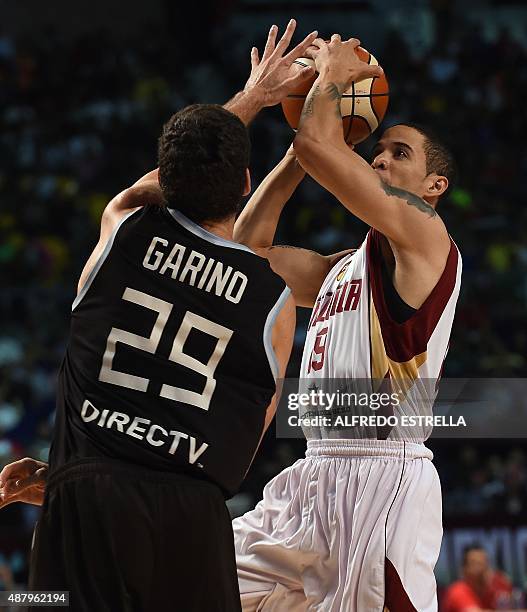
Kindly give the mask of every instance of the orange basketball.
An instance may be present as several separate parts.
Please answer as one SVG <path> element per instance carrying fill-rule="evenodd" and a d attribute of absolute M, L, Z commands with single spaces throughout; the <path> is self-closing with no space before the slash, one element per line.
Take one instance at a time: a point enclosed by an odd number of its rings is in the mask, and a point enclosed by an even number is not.
<path fill-rule="evenodd" d="M 379 77 L 369 78 L 352 84 L 344 93 L 341 100 L 341 112 L 343 120 L 344 139 L 349 144 L 357 144 L 365 139 L 378 127 L 385 115 L 389 99 L 389 86 L 384 74 Z M 287 121 L 293 129 L 297 129 L 306 96 L 317 76 L 314 77 L 300 86 L 281 103 Z M 377 59 L 370 53 L 361 47 L 357 47 L 356 52 L 360 59 L 370 64 L 378 65 Z M 314 66 L 314 61 L 307 58 L 298 58 L 295 62 L 299 67 Z"/>

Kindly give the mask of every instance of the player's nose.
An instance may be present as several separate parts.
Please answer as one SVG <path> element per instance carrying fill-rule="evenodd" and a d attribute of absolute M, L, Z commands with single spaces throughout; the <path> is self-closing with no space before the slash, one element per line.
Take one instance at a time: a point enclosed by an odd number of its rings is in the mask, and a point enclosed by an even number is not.
<path fill-rule="evenodd" d="M 378 170 L 386 170 L 388 167 L 388 161 L 386 157 L 382 156 L 378 156 L 373 160 L 372 165 L 373 169 Z"/>

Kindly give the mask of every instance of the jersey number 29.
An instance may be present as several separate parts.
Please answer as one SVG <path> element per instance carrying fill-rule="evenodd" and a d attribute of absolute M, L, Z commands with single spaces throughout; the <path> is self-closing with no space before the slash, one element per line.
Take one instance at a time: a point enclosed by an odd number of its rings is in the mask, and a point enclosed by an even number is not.
<path fill-rule="evenodd" d="M 201 393 L 166 384 L 161 386 L 160 397 L 196 406 L 204 410 L 208 410 L 216 386 L 215 371 L 233 334 L 232 330 L 191 312 L 187 311 L 175 336 L 169 360 L 184 366 L 206 377 L 205 387 Z M 112 366 L 117 342 L 154 354 L 158 347 L 164 328 L 171 313 L 173 305 L 163 300 L 134 289 L 126 288 L 121 298 L 157 312 L 158 316 L 149 337 L 145 337 L 117 328 L 113 327 L 108 337 L 99 377 L 100 381 L 144 392 L 148 389 L 149 379 L 115 370 Z M 208 361 L 204 363 L 184 352 L 184 345 L 192 329 L 196 329 L 209 335 L 217 340 L 215 347 Z"/>

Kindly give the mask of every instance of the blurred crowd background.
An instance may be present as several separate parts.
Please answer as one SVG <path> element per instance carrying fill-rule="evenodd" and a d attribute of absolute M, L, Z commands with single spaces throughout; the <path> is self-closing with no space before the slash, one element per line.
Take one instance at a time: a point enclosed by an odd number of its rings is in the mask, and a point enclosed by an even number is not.
<path fill-rule="evenodd" d="M 291 15 L 298 20 L 297 40 L 316 27 L 324 37 L 338 30 L 343 36 L 358 36 L 384 67 L 391 86 L 391 99 L 384 125 L 406 120 L 418 121 L 436 129 L 453 151 L 459 166 L 459 179 L 439 209 L 462 253 L 464 262 L 463 286 L 444 375 L 454 377 L 526 377 L 527 367 L 527 209 L 525 205 L 527 165 L 525 94 L 527 90 L 527 11 L 518 3 L 426 1 L 402 2 L 261 2 L 257 0 L 193 3 L 183 21 L 175 2 L 150 2 L 147 13 L 108 0 L 110 18 L 104 18 L 97 2 L 73 15 L 74 8 L 46 19 L 46 8 L 34 2 L 20 3 L 17 10 L 0 0 L 0 66 L 0 466 L 25 455 L 46 459 L 53 424 L 55 380 L 67 339 L 69 313 L 81 268 L 97 240 L 100 214 L 111 197 L 156 165 L 156 145 L 161 126 L 174 111 L 193 102 L 224 103 L 243 86 L 249 72 L 250 45 L 263 46 L 268 27 L 274 22 L 283 27 Z M 527 525 L 527 464 L 525 440 L 430 441 L 443 485 L 445 527 L 519 528 Z M 360 245 L 367 229 L 308 178 L 287 205 L 276 242 L 307 247 L 326 253 Z M 231 505 L 234 514 L 255 505 L 267 480 L 304 453 L 302 441 L 277 440 L 271 430 L 241 492 Z M 285 152 L 293 136 L 278 108 L 264 110 L 251 127 L 253 184 L 257 184 Z M 13 505 L 0 512 L 0 560 L 20 585 L 25 581 L 27 553 L 35 509 Z M 289 374 L 297 375 L 308 313 L 301 312 Z M 514 582 L 522 588 L 527 577 L 527 568 L 516 559 Z M 357 149 L 368 158 L 376 135 Z"/>

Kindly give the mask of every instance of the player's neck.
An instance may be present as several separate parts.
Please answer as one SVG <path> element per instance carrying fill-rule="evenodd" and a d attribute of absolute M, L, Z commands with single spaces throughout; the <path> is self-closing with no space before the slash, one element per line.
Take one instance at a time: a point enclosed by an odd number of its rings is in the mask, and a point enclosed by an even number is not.
<path fill-rule="evenodd" d="M 207 231 L 220 237 L 228 240 L 233 242 L 233 233 L 235 221 L 235 217 L 233 216 L 227 220 L 215 222 L 204 222 L 200 225 Z"/>

